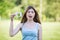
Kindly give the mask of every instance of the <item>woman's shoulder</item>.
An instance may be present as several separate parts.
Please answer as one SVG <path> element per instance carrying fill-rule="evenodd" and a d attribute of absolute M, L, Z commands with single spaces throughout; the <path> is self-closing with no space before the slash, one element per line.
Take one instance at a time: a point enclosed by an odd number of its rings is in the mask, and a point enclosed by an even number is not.
<path fill-rule="evenodd" d="M 38 29 L 42 29 L 42 25 L 39 23 L 37 23 L 38 27 Z"/>
<path fill-rule="evenodd" d="M 41 25 L 41 24 L 37 22 L 36 22 L 40 27 Z"/>
<path fill-rule="evenodd" d="M 19 23 L 16 25 L 21 27 L 23 24 L 24 23 Z"/>

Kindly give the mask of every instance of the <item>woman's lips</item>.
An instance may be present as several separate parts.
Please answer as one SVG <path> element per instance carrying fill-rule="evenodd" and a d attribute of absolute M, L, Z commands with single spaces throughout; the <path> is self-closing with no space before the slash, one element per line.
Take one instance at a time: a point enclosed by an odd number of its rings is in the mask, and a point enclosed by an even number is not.
<path fill-rule="evenodd" d="M 32 16 L 29 16 L 29 18 L 32 18 Z"/>

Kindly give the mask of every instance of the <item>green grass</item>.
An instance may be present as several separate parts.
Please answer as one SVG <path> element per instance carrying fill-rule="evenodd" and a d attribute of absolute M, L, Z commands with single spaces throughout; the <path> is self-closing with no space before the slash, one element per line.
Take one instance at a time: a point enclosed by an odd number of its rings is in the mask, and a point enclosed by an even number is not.
<path fill-rule="evenodd" d="M 43 31 L 42 34 L 43 32 L 43 40 L 60 40 L 60 23 L 58 22 L 45 22 L 47 23 L 42 23 L 42 27 Z"/>
<path fill-rule="evenodd" d="M 60 40 L 60 23 L 58 22 L 43 22 L 42 25 L 42 36 L 43 40 Z M 3 20 L 5 21 L 0 21 L 0 40 L 21 40 L 22 39 L 22 35 L 21 32 L 17 33 L 14 37 L 10 37 L 9 34 L 10 21 L 11 20 Z M 15 29 L 16 25 L 20 22 L 15 20 L 14 23 L 14 27 Z"/>
<path fill-rule="evenodd" d="M 8 20 L 3 20 L 5 21 L 0 21 L 0 40 L 21 40 L 22 38 L 21 32 L 17 33 L 14 37 L 10 37 L 9 34 L 9 33 L 10 21 Z M 18 21 L 14 21 L 14 29 L 19 22 Z"/>

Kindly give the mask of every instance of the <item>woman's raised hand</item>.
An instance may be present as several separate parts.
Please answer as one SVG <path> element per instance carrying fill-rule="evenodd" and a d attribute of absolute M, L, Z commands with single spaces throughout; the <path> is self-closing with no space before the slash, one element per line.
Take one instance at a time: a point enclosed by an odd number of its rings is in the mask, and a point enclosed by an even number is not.
<path fill-rule="evenodd" d="M 11 14 L 10 18 L 11 18 L 12 21 L 15 15 L 16 17 L 16 14 Z"/>

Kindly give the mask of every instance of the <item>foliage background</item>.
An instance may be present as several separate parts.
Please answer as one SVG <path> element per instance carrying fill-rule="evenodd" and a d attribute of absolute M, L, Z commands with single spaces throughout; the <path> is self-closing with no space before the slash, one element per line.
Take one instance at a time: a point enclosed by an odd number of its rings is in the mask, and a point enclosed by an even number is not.
<path fill-rule="evenodd" d="M 22 12 L 23 15 L 25 10 L 29 5 L 30 5 L 34 7 L 35 7 L 35 9 L 39 12 L 37 13 L 41 16 L 40 17 L 42 24 L 42 39 L 45 40 L 60 40 L 60 0 L 0 0 L 0 40 L 21 40 L 22 38 L 22 36 L 21 31 L 14 36 L 15 37 L 10 37 L 9 34 L 10 20 L 10 15 L 16 12 Z M 17 15 L 14 19 L 14 29 L 19 22 L 20 22 L 21 18 L 22 17 L 17 17 Z"/>

